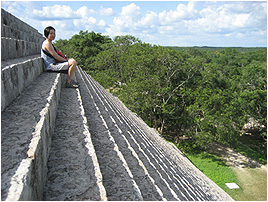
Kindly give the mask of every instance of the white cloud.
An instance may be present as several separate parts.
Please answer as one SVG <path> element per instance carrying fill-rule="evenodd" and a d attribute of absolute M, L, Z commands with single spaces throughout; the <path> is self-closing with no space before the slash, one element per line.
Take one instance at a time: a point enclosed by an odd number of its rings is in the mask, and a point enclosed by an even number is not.
<path fill-rule="evenodd" d="M 258 30 L 256 31 L 254 30 L 249 33 L 253 36 L 260 37 L 266 37 L 267 35 L 267 30 Z"/>
<path fill-rule="evenodd" d="M 99 13 L 101 16 L 110 16 L 114 14 L 114 12 L 112 8 L 105 8 L 101 6 L 101 10 L 100 8 Z"/>
<path fill-rule="evenodd" d="M 83 6 L 81 7 L 76 11 L 75 10 L 76 15 L 80 16 L 80 17 L 84 18 L 88 17 L 88 16 L 96 13 L 97 12 L 92 9 L 88 9 L 88 7 L 84 6 Z"/>
<path fill-rule="evenodd" d="M 250 3 L 243 1 L 240 1 L 236 2 L 226 2 L 223 6 L 231 12 L 234 13 L 239 13 L 237 14 L 244 13 L 249 13 L 255 11 L 253 10 L 257 10 L 262 11 L 262 7 L 266 7 L 266 4 L 265 6 L 261 4 L 258 1 L 257 3 L 251 2 Z"/>
<path fill-rule="evenodd" d="M 133 3 L 130 4 L 122 8 L 122 11 L 119 16 L 114 17 L 113 24 L 111 24 L 106 29 L 107 34 L 111 36 L 130 34 L 140 38 L 150 40 L 151 37 L 158 38 L 158 43 L 163 43 L 163 39 L 172 41 L 172 43 L 187 43 L 187 40 L 197 43 L 191 45 L 201 45 L 198 43 L 203 43 L 203 45 L 213 45 L 214 38 L 216 43 L 223 43 L 223 38 L 228 39 L 235 43 L 235 38 L 239 38 L 240 42 L 248 37 L 248 39 L 252 39 L 252 32 L 250 32 L 251 28 L 256 29 L 256 25 L 263 30 L 267 29 L 267 25 L 263 26 L 263 23 L 267 23 L 266 10 L 266 3 L 262 4 L 258 3 L 253 8 L 251 2 L 230 2 L 218 3 L 208 2 L 203 8 L 198 10 L 197 2 L 188 2 L 188 4 L 179 3 L 174 10 L 155 12 L 150 10 L 143 14 L 142 16 L 140 7 Z M 263 39 L 265 36 L 261 35 Z M 178 41 L 183 39 L 183 41 Z"/>
<path fill-rule="evenodd" d="M 122 8 L 121 16 L 128 16 L 133 17 L 141 14 L 140 11 L 140 7 L 135 5 L 136 4 L 132 3 L 131 4 L 126 6 Z"/>
<path fill-rule="evenodd" d="M 63 33 L 63 30 L 67 30 L 71 27 L 69 23 L 62 23 L 62 21 L 54 20 L 52 21 L 42 21 L 41 23 L 44 28 L 48 26 L 48 25 L 53 26 L 56 30 L 56 36 L 57 34 L 60 38 L 61 35 L 61 37 L 63 36 L 59 33 Z"/>
<path fill-rule="evenodd" d="M 105 21 L 104 20 L 100 20 L 97 25 L 101 27 L 105 27 L 106 25 Z"/>
<path fill-rule="evenodd" d="M 247 24 L 248 20 L 250 16 L 250 14 L 239 14 L 238 16 L 237 14 L 233 20 L 232 24 L 233 26 L 238 28 L 241 27 L 245 27 Z"/>
<path fill-rule="evenodd" d="M 145 26 L 159 23 L 156 21 L 158 21 L 158 17 L 156 12 L 150 11 L 144 15 L 146 16 L 144 18 L 143 16 L 139 22 L 140 25 L 145 25 Z"/>
<path fill-rule="evenodd" d="M 176 10 L 170 10 L 169 12 L 165 11 L 161 12 L 159 15 L 159 19 L 161 23 L 163 25 L 179 21 L 184 20 L 189 20 L 195 18 L 199 16 L 198 11 L 194 8 L 195 6 L 195 2 L 190 1 L 187 6 L 183 4 L 178 4 Z"/>
<path fill-rule="evenodd" d="M 73 24 L 78 28 L 86 27 L 88 30 L 88 27 L 92 27 L 92 25 L 95 25 L 97 21 L 94 17 L 90 16 L 91 17 L 87 17 L 80 19 L 75 19 L 73 20 Z"/>
<path fill-rule="evenodd" d="M 158 2 L 151 2 L 155 4 L 154 6 L 145 8 L 146 3 L 138 2 L 129 4 L 121 7 L 104 6 L 108 4 L 98 2 L 100 7 L 90 7 L 88 2 L 78 1 L 79 5 L 74 10 L 73 3 L 63 2 L 52 3 L 45 5 L 41 2 L 31 2 L 12 1 L 8 2 L 2 2 L 2 7 L 39 30 L 42 34 L 44 27 L 51 25 L 56 28 L 58 36 L 64 38 L 72 37 L 71 33 L 77 33 L 81 30 L 91 30 L 96 32 L 100 32 L 111 37 L 129 34 L 137 37 L 146 42 L 165 45 L 179 45 L 183 44 L 196 45 L 205 45 L 222 44 L 225 40 L 229 40 L 228 44 L 243 43 L 248 44 L 261 43 L 266 45 L 267 37 L 267 2 L 251 1 L 226 1 L 222 2 L 216 1 L 201 2 L 197 1 L 193 1 L 178 3 L 167 9 L 162 9 L 157 6 Z M 118 8 L 120 12 L 115 12 Z"/>
<path fill-rule="evenodd" d="M 96 24 L 97 20 L 93 17 L 89 17 L 88 20 L 88 22 L 92 24 Z"/>
<path fill-rule="evenodd" d="M 114 17 L 113 22 L 113 24 L 108 27 L 110 28 L 106 28 L 106 32 L 112 37 L 113 37 L 116 35 L 129 34 L 134 31 L 138 29 L 137 23 L 136 23 L 140 18 L 141 16 L 140 7 L 137 6 L 133 3 L 129 4 L 129 5 L 122 7 L 122 10 L 119 16 Z"/>
<path fill-rule="evenodd" d="M 246 34 L 241 33 L 237 32 L 234 32 L 230 33 L 223 35 L 228 38 L 238 38 L 236 39 L 241 38 L 245 37 Z"/>
<path fill-rule="evenodd" d="M 266 13 L 265 8 L 260 6 L 256 7 L 251 7 L 251 10 L 249 12 L 249 5 L 251 4 L 245 3 L 238 3 L 236 2 L 232 3 L 233 2 L 218 6 L 209 6 L 205 8 L 200 11 L 200 17 L 196 19 L 190 20 L 185 22 L 192 33 L 200 32 L 217 33 L 231 33 L 236 30 L 237 31 L 241 31 L 243 32 L 248 29 L 251 29 L 251 27 L 256 27 L 257 24 L 263 22 L 267 23 Z M 262 15 L 262 20 L 257 20 L 257 16 L 261 17 Z M 261 28 L 266 29 L 266 26 Z M 245 10 L 241 9 L 244 8 Z"/>
<path fill-rule="evenodd" d="M 13 14 L 14 15 L 19 15 L 20 13 L 21 12 L 17 9 L 20 9 L 22 7 L 21 3 L 16 1 L 10 2 L 1 1 L 1 6 L 6 8 L 5 9 L 5 10 Z"/>
<path fill-rule="evenodd" d="M 81 19 L 74 19 L 73 22 L 75 28 L 80 31 L 81 30 L 86 31 L 84 30 L 88 30 L 98 32 L 104 32 L 107 25 L 105 21 L 103 20 L 98 20 L 95 18 L 91 16 L 90 17 Z"/>
<path fill-rule="evenodd" d="M 41 9 L 43 10 L 39 10 L 35 9 L 33 10 L 33 14 L 38 18 L 56 19 L 77 18 L 78 17 L 76 13 L 74 12 L 70 6 L 62 5 L 55 5 L 53 6 L 46 6 Z"/>
<path fill-rule="evenodd" d="M 42 26 L 45 27 L 49 25 L 54 25 L 57 30 L 64 30 L 64 28 L 67 33 L 67 30 L 75 30 L 77 33 L 81 30 L 90 30 L 98 32 L 102 31 L 107 25 L 105 21 L 101 19 L 98 20 L 96 17 L 99 15 L 102 16 L 112 15 L 114 11 L 110 8 L 106 8 L 108 9 L 102 7 L 98 12 L 92 9 L 90 9 L 86 6 L 81 7 L 74 11 L 70 6 L 62 5 L 54 5 L 52 6 L 46 6 L 41 9 L 34 9 L 33 12 L 36 18 L 42 20 Z"/>

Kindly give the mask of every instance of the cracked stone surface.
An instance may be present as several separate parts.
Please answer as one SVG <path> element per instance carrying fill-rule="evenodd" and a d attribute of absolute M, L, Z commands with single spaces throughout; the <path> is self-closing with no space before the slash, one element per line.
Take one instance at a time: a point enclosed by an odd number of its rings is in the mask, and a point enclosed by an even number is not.
<path fill-rule="evenodd" d="M 2 200 L 6 197 L 10 184 L 11 178 L 15 173 L 19 166 L 22 160 L 28 158 L 27 152 L 29 148 L 29 145 L 33 136 L 33 132 L 35 131 L 35 127 L 41 116 L 40 113 L 42 109 L 46 107 L 47 99 L 50 95 L 51 88 L 43 88 L 47 85 L 51 87 L 54 82 L 57 74 L 50 75 L 46 73 L 43 73 L 27 88 L 23 91 L 21 95 L 16 99 L 2 112 L 1 117 L 1 182 Z"/>
<path fill-rule="evenodd" d="M 47 181 L 44 193 L 44 200 L 55 200 L 59 201 L 70 200 L 101 200 L 99 188 L 97 185 L 97 180 L 94 172 L 94 168 L 91 156 L 89 155 L 86 146 L 86 137 L 83 122 L 83 118 L 81 115 L 81 109 L 79 103 L 77 89 L 62 88 L 62 92 L 55 124 L 55 130 L 52 137 L 52 141 L 49 159 L 48 162 L 48 170 Z"/>
<path fill-rule="evenodd" d="M 120 164 L 124 160 L 127 166 L 126 170 L 129 169 L 130 177 L 135 183 L 141 193 L 143 200 L 234 200 L 192 164 L 179 150 L 172 145 L 168 143 L 154 130 L 148 127 L 142 120 L 129 110 L 115 97 L 109 93 L 92 78 L 80 69 L 79 70 L 77 76 L 79 82 L 82 84 L 80 88 L 86 114 L 89 124 L 89 129 L 92 134 L 92 139 L 100 165 L 100 168 L 102 172 L 104 185 L 106 189 L 108 200 L 133 200 L 133 198 L 120 193 L 120 191 L 125 191 L 131 194 L 131 189 L 124 187 L 122 189 L 122 183 L 126 184 L 129 183 L 127 178 L 120 174 Z M 117 146 L 122 156 L 121 162 L 115 161 L 115 157 L 121 156 L 112 149 Z"/>

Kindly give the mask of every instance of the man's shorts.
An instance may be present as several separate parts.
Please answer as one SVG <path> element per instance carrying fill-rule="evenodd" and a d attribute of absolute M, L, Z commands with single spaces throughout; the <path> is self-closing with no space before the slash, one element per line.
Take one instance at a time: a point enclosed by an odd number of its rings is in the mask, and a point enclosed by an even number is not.
<path fill-rule="evenodd" d="M 53 71 L 68 70 L 68 61 L 60 63 L 53 63 L 49 65 L 49 69 Z"/>

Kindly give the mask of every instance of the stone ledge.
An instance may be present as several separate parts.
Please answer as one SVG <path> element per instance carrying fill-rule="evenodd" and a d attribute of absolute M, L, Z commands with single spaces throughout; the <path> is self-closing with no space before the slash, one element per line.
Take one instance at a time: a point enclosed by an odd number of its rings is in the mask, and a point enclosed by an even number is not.
<path fill-rule="evenodd" d="M 164 169 L 153 169 L 152 172 L 157 171 L 170 173 L 170 178 L 173 182 L 167 184 L 171 186 L 175 182 L 182 182 L 176 187 L 182 187 L 182 191 L 190 191 L 184 196 L 190 197 L 186 200 L 215 200 L 232 201 L 233 199 L 217 185 L 206 176 L 189 161 L 175 146 L 167 142 L 154 130 L 153 130 L 138 117 L 110 94 L 92 78 L 90 78 L 91 82 L 87 85 L 89 89 L 92 88 L 92 91 L 99 91 L 96 96 L 102 97 L 97 107 L 102 108 L 103 103 L 106 102 L 106 106 L 111 106 L 105 111 L 109 111 L 109 116 L 115 117 L 113 109 L 118 110 L 118 116 L 119 118 L 117 124 L 122 126 L 121 130 L 126 127 L 126 132 L 133 133 L 133 137 L 137 138 L 137 143 L 141 143 L 144 152 L 148 151 L 153 158 L 158 159 L 155 165 L 159 165 Z M 181 194 L 180 189 L 173 189 L 179 194 Z M 160 188 L 163 188 L 164 185 L 161 184 Z M 87 75 L 88 79 L 91 76 Z M 121 145 L 117 144 L 120 148 Z M 102 109 L 103 112 L 106 109 Z"/>
<path fill-rule="evenodd" d="M 19 30 L 15 30 L 15 28 L 13 28 L 7 25 L 3 24 L 1 26 L 1 36 L 4 37 L 9 38 L 13 38 L 21 40 L 26 40 L 24 41 L 39 43 L 41 44 L 45 39 L 40 33 L 35 30 L 34 31 L 30 30 L 28 33 L 24 31 Z"/>
<path fill-rule="evenodd" d="M 2 138 L 1 151 L 2 162 L 1 169 L 2 174 L 1 179 L 1 199 L 10 201 L 25 200 L 42 200 L 44 186 L 46 178 L 47 161 L 49 153 L 52 132 L 54 127 L 59 99 L 61 90 L 61 74 L 57 74 L 43 73 L 17 98 L 12 103 L 2 114 L 2 123 L 1 134 Z M 48 88 L 45 86 L 51 86 Z M 10 124 L 12 122 L 15 124 Z"/>
<path fill-rule="evenodd" d="M 41 47 L 41 43 L 29 42 L 28 41 L 11 38 L 1 37 L 1 59 L 2 61 L 6 60 L 11 59 L 28 56 L 38 54 L 40 54 Z"/>
<path fill-rule="evenodd" d="M 44 68 L 43 67 L 43 62 L 42 58 L 38 55 L 37 55 L 29 57 L 16 59 L 8 61 L 3 63 L 1 67 L 2 71 L 1 72 L 1 111 L 2 111 L 8 106 L 10 102 L 16 98 L 23 90 L 26 87 L 43 72 Z"/>
<path fill-rule="evenodd" d="M 79 201 L 83 200 L 98 201 L 107 200 L 105 189 L 102 184 L 102 177 L 92 141 L 91 140 L 91 135 L 88 130 L 87 121 L 86 117 L 84 115 L 83 106 L 80 95 L 80 89 L 62 88 L 61 96 L 58 109 L 57 117 L 55 123 L 55 129 L 52 138 L 51 148 L 48 163 L 48 167 L 47 182 L 44 191 L 44 196 L 43 200 L 48 201 L 57 201 L 74 200 Z M 67 172 L 62 172 L 64 170 Z"/>

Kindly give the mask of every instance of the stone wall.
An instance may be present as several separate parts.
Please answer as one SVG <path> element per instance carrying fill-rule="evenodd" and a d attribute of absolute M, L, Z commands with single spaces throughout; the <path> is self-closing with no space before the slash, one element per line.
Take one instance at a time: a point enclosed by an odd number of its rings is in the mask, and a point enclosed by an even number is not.
<path fill-rule="evenodd" d="M 1 109 L 1 199 L 10 201 L 25 200 L 42 200 L 43 196 L 43 190 L 46 179 L 47 162 L 53 129 L 57 112 L 57 107 L 60 96 L 61 84 L 61 74 L 53 75 L 44 74 L 44 66 L 43 61 L 40 55 L 41 44 L 45 38 L 35 29 L 1 8 Z"/>
<path fill-rule="evenodd" d="M 1 72 L 1 111 L 3 111 L 8 104 L 20 94 L 24 88 L 28 86 L 35 78 L 43 72 L 43 62 L 40 56 L 40 52 L 42 41 L 45 39 L 38 31 L 4 10 L 1 9 Z"/>
<path fill-rule="evenodd" d="M 27 56 L 37 54 L 41 53 L 40 52 L 41 45 L 45 38 L 35 29 L 29 25 L 2 9 L 1 10 L 1 50 L 5 51 L 1 51 L 1 59 L 2 61 L 15 58 Z"/>

